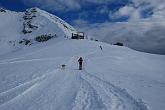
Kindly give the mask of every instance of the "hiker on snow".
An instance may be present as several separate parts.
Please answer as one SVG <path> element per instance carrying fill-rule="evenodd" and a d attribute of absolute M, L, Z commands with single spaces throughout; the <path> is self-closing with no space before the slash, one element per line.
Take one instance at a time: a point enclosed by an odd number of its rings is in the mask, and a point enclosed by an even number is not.
<path fill-rule="evenodd" d="M 99 46 L 102 51 L 103 49 L 101 45 Z"/>
<path fill-rule="evenodd" d="M 82 70 L 82 66 L 83 60 L 81 56 L 78 61 L 79 63 L 79 70 Z"/>

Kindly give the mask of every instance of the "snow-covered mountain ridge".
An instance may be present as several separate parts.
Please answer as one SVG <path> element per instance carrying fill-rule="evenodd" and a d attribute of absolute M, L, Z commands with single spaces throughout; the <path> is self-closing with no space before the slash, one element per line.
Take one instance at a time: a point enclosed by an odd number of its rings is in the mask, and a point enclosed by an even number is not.
<path fill-rule="evenodd" d="M 0 48 L 1 54 L 3 54 L 9 52 L 14 51 L 23 47 L 35 44 L 39 42 L 43 42 L 53 38 L 56 38 L 63 39 L 64 37 L 67 38 L 71 37 L 71 33 L 73 33 L 77 31 L 70 25 L 58 17 L 56 16 L 39 9 L 40 8 L 30 8 L 32 9 L 28 9 L 24 12 L 15 12 L 3 9 L 1 9 L 0 14 L 0 39 Z"/>

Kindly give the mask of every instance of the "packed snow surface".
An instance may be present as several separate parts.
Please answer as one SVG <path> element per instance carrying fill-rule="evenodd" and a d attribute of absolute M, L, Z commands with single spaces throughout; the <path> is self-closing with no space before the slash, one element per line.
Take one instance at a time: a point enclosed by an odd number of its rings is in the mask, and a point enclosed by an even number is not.
<path fill-rule="evenodd" d="M 62 40 L 56 43 L 52 40 L 45 43 L 39 44 L 26 49 L 24 49 L 0 56 L 0 110 L 164 110 L 165 108 L 165 67 L 164 69 L 165 61 L 165 56 L 149 54 L 135 51 L 129 48 L 109 45 L 104 43 L 85 40 Z M 77 60 L 81 55 L 84 59 L 83 70 L 78 70 L 78 64 Z M 66 65 L 65 68 L 61 68 L 61 65 Z M 98 47 L 102 45 L 103 51 Z"/>

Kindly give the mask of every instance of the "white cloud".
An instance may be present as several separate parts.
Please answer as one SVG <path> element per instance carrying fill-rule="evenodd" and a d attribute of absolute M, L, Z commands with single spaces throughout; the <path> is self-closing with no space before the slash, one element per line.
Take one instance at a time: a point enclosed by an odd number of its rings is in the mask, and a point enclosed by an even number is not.
<path fill-rule="evenodd" d="M 130 18 L 130 20 L 134 20 L 136 21 L 144 18 L 142 17 L 141 12 L 150 8 L 152 8 L 153 14 L 151 17 L 153 18 L 151 19 L 160 20 L 164 20 L 165 18 L 165 0 L 132 0 L 133 4 L 129 5 L 129 4 L 125 6 L 120 8 L 120 9 L 115 12 L 115 13 L 110 10 L 109 13 L 109 17 L 112 19 L 120 18 L 126 16 Z"/>
<path fill-rule="evenodd" d="M 153 7 L 153 14 L 152 18 L 154 19 L 161 20 L 165 18 L 165 13 L 164 15 L 165 9 L 165 0 L 133 0 L 133 1 L 136 7 L 137 6 L 141 8 L 140 6 L 145 3 L 149 5 L 141 7 L 144 8 L 146 8 L 148 6 Z"/>
<path fill-rule="evenodd" d="M 73 24 L 74 25 L 78 28 L 82 28 L 87 26 L 89 24 L 88 21 L 81 19 L 77 19 L 72 22 Z"/>
<path fill-rule="evenodd" d="M 151 3 L 149 4 L 151 5 L 155 7 L 156 7 L 161 4 L 164 4 L 165 2 L 164 0 L 131 0 L 135 3 L 133 4 L 137 4 L 135 5 L 137 6 L 141 4 L 147 3 Z"/>
<path fill-rule="evenodd" d="M 123 42 L 124 44 L 125 45 L 131 48 L 138 50 L 152 53 L 165 54 L 165 30 L 165 24 L 161 24 L 161 22 L 143 21 L 139 22 L 129 22 L 111 23 L 107 22 L 105 23 L 101 23 L 89 25 L 85 25 L 87 26 L 82 28 L 79 30 L 86 32 L 87 34 L 87 35 L 95 37 L 98 39 L 112 44 L 116 42 Z"/>
<path fill-rule="evenodd" d="M 44 9 L 52 11 L 56 10 L 59 11 L 61 10 L 66 11 L 76 9 L 80 9 L 81 7 L 79 3 L 75 0 L 23 0 L 24 4 L 27 5 L 34 6 L 38 6 Z"/>
<path fill-rule="evenodd" d="M 118 12 L 121 16 L 126 16 L 131 15 L 131 12 L 132 14 L 135 10 L 135 8 L 131 6 L 126 6 L 121 8 L 120 8 Z"/>
<path fill-rule="evenodd" d="M 114 13 L 111 12 L 109 13 L 110 17 L 115 19 L 121 17 L 125 16 L 129 16 L 130 19 L 126 22 L 122 22 L 114 23 L 112 22 L 98 23 L 84 26 L 81 30 L 86 32 L 89 36 L 93 36 L 101 40 L 109 43 L 122 42 L 127 46 L 134 49 L 138 50 L 152 53 L 165 54 L 165 12 L 165 1 L 163 0 L 157 0 L 159 1 L 151 0 L 132 0 L 134 1 L 134 5 L 130 6 L 130 5 L 122 7 Z M 151 7 L 153 8 L 153 15 L 147 18 L 143 18 L 140 12 L 147 9 Z"/>
<path fill-rule="evenodd" d="M 84 0 L 85 2 L 95 3 L 95 4 L 104 4 L 108 2 L 114 2 L 115 0 Z M 83 1 L 83 0 L 82 0 Z"/>
<path fill-rule="evenodd" d="M 104 5 L 105 6 L 101 6 L 96 9 L 96 13 L 103 14 L 108 14 L 109 12 L 109 8 L 108 7 Z"/>
<path fill-rule="evenodd" d="M 154 13 L 152 17 L 152 19 L 159 20 L 160 21 L 164 21 L 165 17 L 165 12 L 164 14 L 165 10 L 165 4 L 161 5 L 158 6 L 158 7 L 154 9 Z"/>
<path fill-rule="evenodd" d="M 76 10 L 81 9 L 81 7 L 90 4 L 88 3 L 95 4 L 106 4 L 111 2 L 115 2 L 115 0 L 22 0 L 25 5 L 36 6 L 37 6 L 44 9 L 52 11 L 57 10 L 57 11 L 61 11 Z"/>
<path fill-rule="evenodd" d="M 141 18 L 140 10 L 136 8 L 135 8 L 132 6 L 123 6 L 125 7 L 121 7 L 117 12 L 113 13 L 110 11 L 109 13 L 109 17 L 113 19 L 125 17 L 129 17 L 130 20 L 135 20 L 135 21 Z"/>

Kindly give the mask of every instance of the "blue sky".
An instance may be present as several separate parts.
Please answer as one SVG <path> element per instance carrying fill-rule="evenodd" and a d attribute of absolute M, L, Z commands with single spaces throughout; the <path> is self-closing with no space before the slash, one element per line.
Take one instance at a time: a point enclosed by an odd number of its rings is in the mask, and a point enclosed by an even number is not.
<path fill-rule="evenodd" d="M 164 15 L 165 9 L 165 0 L 0 0 L 0 7 L 15 11 L 24 11 L 29 8 L 33 7 L 37 7 L 41 9 L 45 10 L 61 18 L 75 27 L 83 30 L 84 29 L 98 25 L 104 26 L 106 24 L 114 24 L 119 22 L 126 23 L 134 23 L 138 24 L 138 22 L 143 22 L 152 23 L 164 20 L 165 18 L 165 13 Z"/>
<path fill-rule="evenodd" d="M 17 11 L 23 11 L 28 8 L 34 7 L 38 7 L 56 15 L 60 17 L 66 21 L 73 25 L 78 25 L 84 23 L 93 24 L 97 23 L 112 22 L 126 22 L 133 16 L 131 15 L 137 8 L 138 12 L 136 16 L 135 14 L 135 19 L 139 17 L 139 16 L 142 18 L 146 18 L 150 17 L 153 13 L 153 7 L 148 3 L 147 5 L 147 2 L 141 3 L 141 5 L 137 6 L 135 4 L 132 0 L 0 0 L 1 7 L 3 7 L 10 10 Z M 144 6 L 148 8 L 140 9 L 138 8 L 140 7 L 144 7 Z M 120 10 L 124 7 L 126 7 L 126 8 L 122 10 L 124 11 Z"/>

